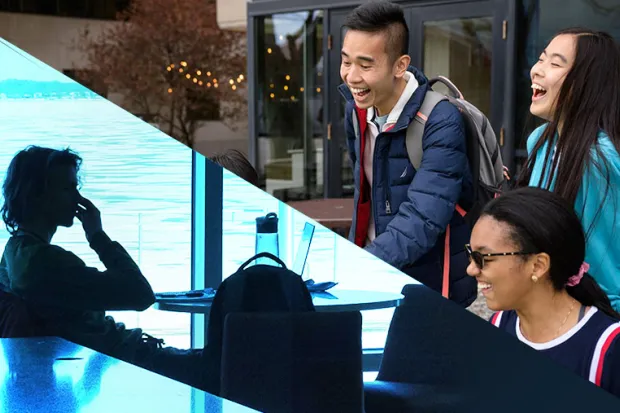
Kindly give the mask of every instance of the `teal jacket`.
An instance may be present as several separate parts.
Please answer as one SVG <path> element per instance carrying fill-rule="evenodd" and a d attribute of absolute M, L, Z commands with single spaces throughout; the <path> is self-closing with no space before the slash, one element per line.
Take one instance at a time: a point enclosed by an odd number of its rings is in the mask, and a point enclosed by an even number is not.
<path fill-rule="evenodd" d="M 608 163 L 610 184 L 606 195 L 606 173 L 600 170 L 604 165 L 600 161 L 597 151 L 593 148 L 591 152 L 591 164 L 587 165 L 575 203 L 575 209 L 588 236 L 586 243 L 586 262 L 591 265 L 589 272 L 595 279 L 608 296 L 615 310 L 620 312 L 620 159 L 620 155 L 605 132 L 600 132 L 598 138 L 598 144 Z M 529 186 L 545 186 L 549 178 L 548 174 L 541 180 L 547 143 L 537 153 Z M 534 130 L 529 137 L 527 143 L 528 154 L 530 154 L 546 128 L 546 124 Z M 556 183 L 554 177 L 551 187 Z"/>
<path fill-rule="evenodd" d="M 88 266 L 74 254 L 57 246 L 49 244 L 29 234 L 19 233 L 9 239 L 0 263 L 0 288 L 25 300 L 38 317 L 44 320 L 46 326 L 54 335 L 114 357 L 131 362 L 135 359 L 137 350 L 141 342 L 142 331 L 138 329 L 126 329 L 122 323 L 116 323 L 112 317 L 106 316 L 105 311 L 122 310 L 141 311 L 151 306 L 155 300 L 152 289 L 136 264 L 120 244 L 111 240 L 105 233 L 101 232 L 92 237 L 90 245 L 106 268 L 104 272 Z"/>

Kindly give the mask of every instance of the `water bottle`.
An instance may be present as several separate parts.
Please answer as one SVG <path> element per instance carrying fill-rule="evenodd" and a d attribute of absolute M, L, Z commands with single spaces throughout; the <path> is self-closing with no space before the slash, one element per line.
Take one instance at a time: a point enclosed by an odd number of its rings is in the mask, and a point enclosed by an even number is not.
<path fill-rule="evenodd" d="M 279 258 L 278 227 L 278 216 L 274 213 L 269 213 L 265 216 L 256 218 L 256 232 L 255 255 L 264 252 L 268 252 Z M 279 265 L 274 261 L 267 257 L 263 257 L 256 260 L 256 264 Z"/>

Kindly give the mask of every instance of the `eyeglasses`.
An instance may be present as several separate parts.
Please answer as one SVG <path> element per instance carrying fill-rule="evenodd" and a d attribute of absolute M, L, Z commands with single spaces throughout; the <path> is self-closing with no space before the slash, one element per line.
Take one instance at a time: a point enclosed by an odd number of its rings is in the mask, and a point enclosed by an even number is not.
<path fill-rule="evenodd" d="M 477 251 L 472 251 L 470 244 L 466 244 L 465 247 L 471 263 L 472 260 L 481 271 L 484 267 L 485 261 L 485 257 L 513 256 L 524 255 L 529 255 L 533 253 L 523 251 L 519 252 L 492 253 L 488 253 L 484 254 Z"/>

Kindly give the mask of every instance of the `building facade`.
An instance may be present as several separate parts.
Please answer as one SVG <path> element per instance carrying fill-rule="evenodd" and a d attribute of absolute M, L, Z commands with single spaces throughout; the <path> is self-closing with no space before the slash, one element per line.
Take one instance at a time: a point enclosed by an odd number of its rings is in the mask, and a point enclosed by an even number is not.
<path fill-rule="evenodd" d="M 265 189 L 282 200 L 352 196 L 353 178 L 346 151 L 343 122 L 343 102 L 338 92 L 342 21 L 345 15 L 362 2 L 347 0 L 255 0 L 247 3 L 248 63 L 248 78 L 250 82 L 249 155 L 265 181 Z M 531 96 L 529 72 L 545 45 L 556 31 L 569 26 L 581 26 L 608 31 L 620 40 L 620 3 L 616 0 L 396 0 L 405 10 L 410 30 L 410 53 L 413 63 L 430 77 L 441 75 L 451 78 L 467 99 L 481 109 L 489 118 L 500 143 L 504 161 L 514 175 L 524 160 L 525 139 L 537 123 L 528 115 Z M 220 19 L 222 23 L 239 28 L 240 18 L 229 11 Z"/>

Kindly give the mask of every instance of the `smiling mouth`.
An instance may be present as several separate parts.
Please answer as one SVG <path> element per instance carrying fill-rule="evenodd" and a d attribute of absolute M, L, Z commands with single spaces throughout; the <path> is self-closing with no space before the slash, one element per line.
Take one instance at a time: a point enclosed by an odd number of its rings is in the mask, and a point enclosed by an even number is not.
<path fill-rule="evenodd" d="M 533 83 L 531 87 L 533 91 L 532 100 L 535 101 L 542 99 L 546 94 L 547 90 L 541 86 Z"/>
<path fill-rule="evenodd" d="M 491 284 L 484 282 L 478 282 L 478 287 L 480 291 L 484 294 L 486 294 L 492 290 L 492 288 L 493 288 Z"/>
<path fill-rule="evenodd" d="M 370 93 L 370 89 L 368 88 L 356 88 L 350 87 L 350 89 L 354 96 L 356 96 L 360 98 L 362 98 L 369 94 Z"/>

